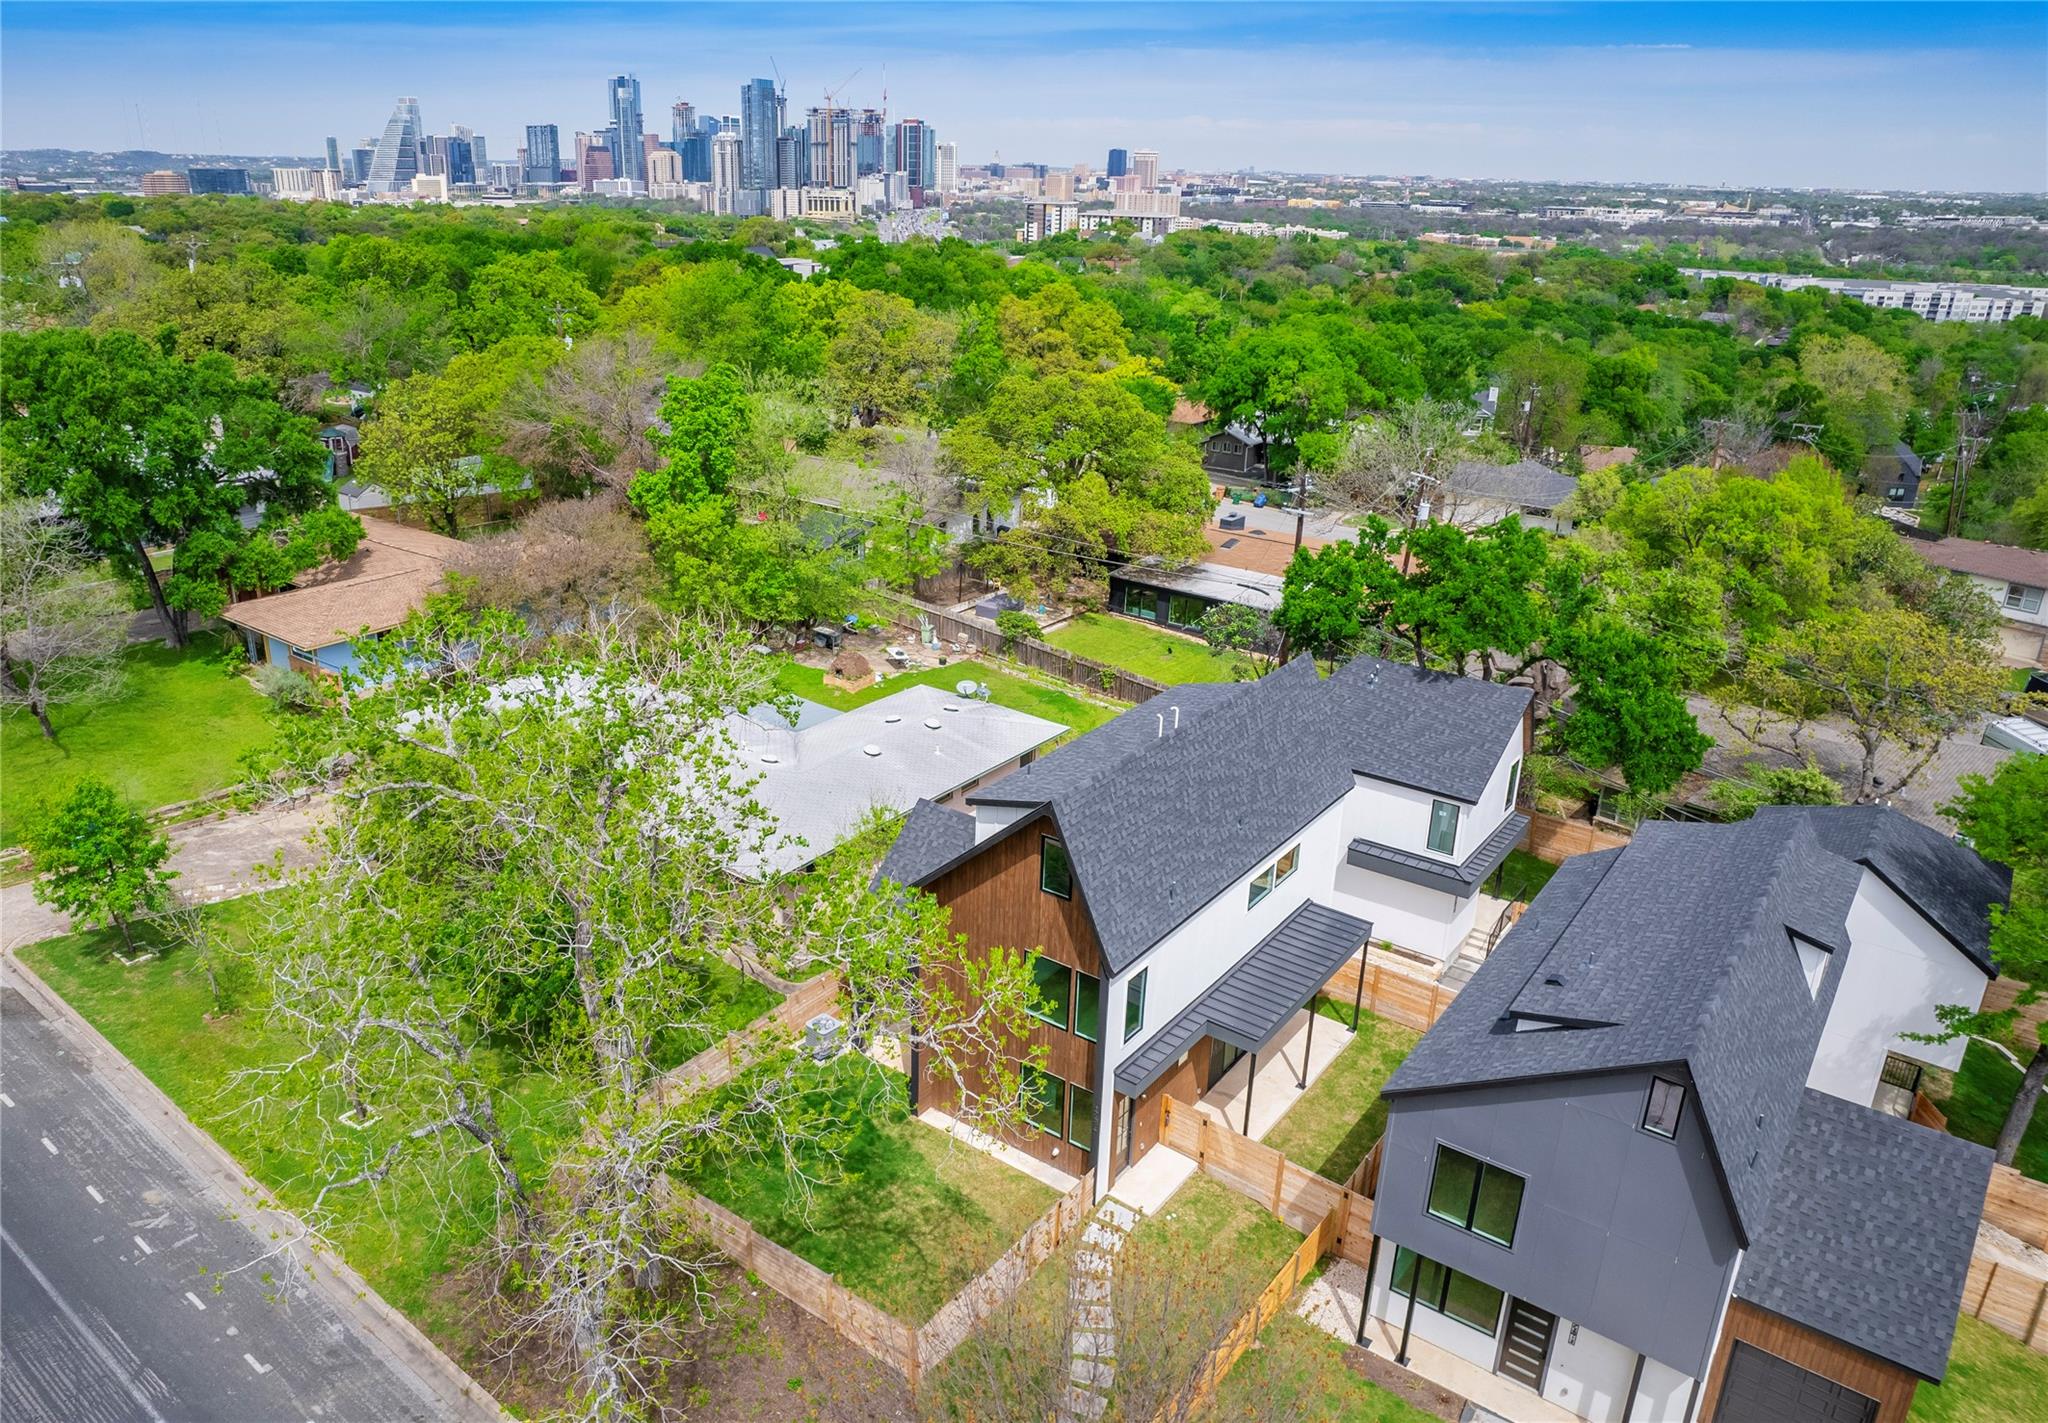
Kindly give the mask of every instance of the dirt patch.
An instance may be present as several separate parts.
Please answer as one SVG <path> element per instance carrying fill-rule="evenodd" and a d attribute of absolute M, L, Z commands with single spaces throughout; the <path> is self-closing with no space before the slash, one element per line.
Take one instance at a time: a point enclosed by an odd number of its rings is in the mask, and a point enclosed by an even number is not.
<path fill-rule="evenodd" d="M 1354 1346 L 1345 1348 L 1342 1355 L 1346 1366 L 1380 1388 L 1395 1393 L 1418 1409 L 1453 1423 L 1460 1419 L 1466 1403 L 1464 1398 L 1417 1375 L 1370 1350 Z"/>

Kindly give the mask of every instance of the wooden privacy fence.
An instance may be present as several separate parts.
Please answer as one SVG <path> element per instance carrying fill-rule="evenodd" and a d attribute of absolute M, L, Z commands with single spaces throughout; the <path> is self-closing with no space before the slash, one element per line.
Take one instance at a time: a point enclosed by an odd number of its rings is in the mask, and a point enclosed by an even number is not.
<path fill-rule="evenodd" d="M 666 1101 L 673 1092 L 718 1086 L 731 1079 L 741 1065 L 750 1060 L 753 1047 L 766 1037 L 801 1031 L 809 1020 L 831 1007 L 839 995 L 841 980 L 836 972 L 826 972 L 802 984 L 767 1013 L 743 1029 L 737 1031 L 657 1079 L 653 1090 L 658 1101 Z"/>
<path fill-rule="evenodd" d="M 2048 1281 L 2013 1264 L 1979 1255 L 1973 1257 L 1963 1293 L 1962 1313 L 1979 1319 L 2018 1339 L 2037 1351 L 2048 1353 Z"/>
<path fill-rule="evenodd" d="M 1366 1011 L 1420 1031 L 1428 1030 L 1456 995 L 1456 990 L 1355 958 L 1346 961 L 1326 983 L 1321 993 L 1340 1006 L 1357 998 Z"/>
<path fill-rule="evenodd" d="M 2032 1246 L 2048 1250 L 2048 1185 L 2027 1178 L 2010 1166 L 1994 1165 L 1986 1194 L 1983 1219 Z"/>
<path fill-rule="evenodd" d="M 1094 1178 L 1092 1169 L 1025 1232 L 1007 1252 L 951 1299 L 917 1331 L 913 1359 L 920 1374 L 938 1367 L 985 1318 L 1017 1292 L 1039 1264 L 1054 1254 L 1089 1213 Z"/>
<path fill-rule="evenodd" d="M 905 620 L 913 625 L 920 614 L 930 620 L 937 636 L 944 641 L 965 644 L 1055 676 L 1074 685 L 1111 698 L 1132 703 L 1143 702 L 1165 690 L 1164 685 L 1131 672 L 1050 646 L 1035 639 L 1023 638 L 1008 642 L 994 629 L 918 600 L 898 595 L 888 599 L 902 609 Z"/>
<path fill-rule="evenodd" d="M 1627 833 L 1599 827 L 1587 821 L 1570 820 L 1542 812 L 1530 810 L 1530 824 L 1519 847 L 1540 859 L 1556 865 L 1575 855 L 1626 846 L 1631 838 Z"/>
<path fill-rule="evenodd" d="M 1196 1160 L 1202 1172 L 1257 1202 L 1296 1229 L 1313 1234 L 1328 1219 L 1337 1222 L 1326 1251 L 1363 1265 L 1368 1261 L 1371 1241 L 1372 1201 L 1363 1192 L 1327 1179 L 1288 1159 L 1282 1153 L 1220 1125 L 1203 1112 L 1168 1096 L 1162 1103 L 1161 1142 Z"/>
<path fill-rule="evenodd" d="M 2048 1021 L 2048 996 L 2018 1009 L 2014 1032 L 2015 1040 L 2024 1052 L 2038 1050 L 2042 1025 Z M 1981 1005 L 1986 1012 L 1998 1012 L 2011 1008 L 2019 994 L 2027 985 L 2022 980 L 2001 977 L 1988 984 Z"/>

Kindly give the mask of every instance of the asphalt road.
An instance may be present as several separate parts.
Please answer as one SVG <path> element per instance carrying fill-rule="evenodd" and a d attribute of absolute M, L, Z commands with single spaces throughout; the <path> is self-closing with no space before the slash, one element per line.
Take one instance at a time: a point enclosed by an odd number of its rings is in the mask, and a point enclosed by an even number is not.
<path fill-rule="evenodd" d="M 412 1373 L 346 1322 L 332 1300 L 281 1268 L 266 1282 L 264 1265 L 232 1273 L 272 1247 L 237 1216 L 237 1205 L 176 1155 L 69 1034 L 12 986 L 0 987 L 0 1417 L 11 1423 L 187 1423 L 380 1423 L 435 1419 L 446 1412 Z"/>

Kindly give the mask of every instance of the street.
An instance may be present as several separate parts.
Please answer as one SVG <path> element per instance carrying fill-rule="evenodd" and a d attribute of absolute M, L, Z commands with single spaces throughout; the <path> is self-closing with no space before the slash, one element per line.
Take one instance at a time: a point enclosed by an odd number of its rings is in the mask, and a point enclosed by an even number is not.
<path fill-rule="evenodd" d="M 75 1028 L 31 1000 L 11 971 L 0 993 L 0 1414 L 11 1423 L 127 1423 L 131 1420 L 376 1423 L 452 1416 L 426 1385 L 345 1314 L 333 1295 L 281 1260 L 255 1262 L 274 1244 L 258 1233 L 257 1216 L 173 1150 L 137 1095 Z"/>

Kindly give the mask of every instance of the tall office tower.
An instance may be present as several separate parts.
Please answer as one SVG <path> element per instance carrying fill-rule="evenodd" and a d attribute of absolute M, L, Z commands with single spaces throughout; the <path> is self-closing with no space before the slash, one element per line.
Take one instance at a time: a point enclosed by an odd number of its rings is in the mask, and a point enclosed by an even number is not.
<path fill-rule="evenodd" d="M 611 121 L 610 147 L 614 176 L 645 182 L 644 161 L 641 139 L 644 128 L 642 117 L 640 84 L 634 75 L 619 75 L 608 82 L 608 111 Z"/>
<path fill-rule="evenodd" d="M 706 119 L 705 124 L 707 131 L 713 133 L 723 132 L 740 133 L 741 129 L 741 121 L 739 117 L 734 115 L 723 115 L 714 120 Z"/>
<path fill-rule="evenodd" d="M 734 210 L 735 196 L 742 186 L 743 144 L 739 133 L 722 131 L 710 139 L 711 159 L 710 183 L 713 195 L 712 211 L 728 214 Z"/>
<path fill-rule="evenodd" d="M 773 186 L 781 188 L 802 188 L 810 182 L 808 146 L 804 129 L 798 126 L 790 126 L 778 140 L 776 147 L 776 160 Z"/>
<path fill-rule="evenodd" d="M 526 126 L 526 154 L 524 181 L 529 184 L 553 184 L 560 181 L 561 158 L 558 126 L 553 124 L 539 124 Z"/>
<path fill-rule="evenodd" d="M 847 189 L 854 185 L 855 168 L 853 115 L 849 109 L 814 107 L 807 111 L 808 181 L 811 186 Z"/>
<path fill-rule="evenodd" d="M 647 185 L 651 196 L 658 187 L 678 187 L 683 181 L 680 155 L 674 149 L 664 146 L 657 146 L 646 154 Z"/>
<path fill-rule="evenodd" d="M 334 171 L 341 171 L 343 167 L 338 141 L 335 137 L 327 137 L 325 141 L 325 149 L 328 169 Z"/>
<path fill-rule="evenodd" d="M 469 127 L 462 125 L 455 125 L 452 131 L 454 137 L 462 139 L 469 145 L 470 160 L 480 182 L 488 173 L 489 164 L 486 141 L 483 137 L 477 135 Z"/>
<path fill-rule="evenodd" d="M 367 185 L 373 193 L 411 193 L 412 179 L 420 173 L 420 143 L 423 127 L 418 101 L 413 97 L 401 97 L 397 103 L 373 155 Z"/>
<path fill-rule="evenodd" d="M 672 143 L 679 153 L 687 138 L 697 132 L 697 120 L 694 105 L 688 101 L 678 100 L 672 106 Z"/>
<path fill-rule="evenodd" d="M 886 143 L 886 120 L 883 112 L 870 108 L 860 110 L 854 120 L 856 175 L 861 176 L 883 172 Z"/>
<path fill-rule="evenodd" d="M 919 202 L 925 190 L 937 191 L 937 145 L 934 130 L 924 121 L 917 118 L 907 118 L 891 127 L 889 171 L 905 173 L 913 203 Z"/>
<path fill-rule="evenodd" d="M 1129 152 L 1122 148 L 1111 148 L 1108 152 L 1105 174 L 1112 178 L 1124 176 L 1129 172 Z"/>
<path fill-rule="evenodd" d="M 957 142 L 947 141 L 936 144 L 936 187 L 940 193 L 954 192 L 958 185 Z"/>
<path fill-rule="evenodd" d="M 713 134 L 700 129 L 684 137 L 678 145 L 683 167 L 683 182 L 709 182 L 711 178 L 712 150 Z"/>
<path fill-rule="evenodd" d="M 576 131 L 573 136 L 573 145 L 568 155 L 568 162 L 564 165 L 572 171 L 573 178 L 587 186 L 583 172 L 586 155 L 591 143 L 591 135 L 582 131 Z"/>
<path fill-rule="evenodd" d="M 1159 172 L 1159 155 L 1156 150 L 1140 148 L 1132 151 L 1130 156 L 1131 174 L 1137 178 L 1137 186 L 1141 189 L 1148 189 L 1157 185 Z"/>
<path fill-rule="evenodd" d="M 584 191 L 589 192 L 596 181 L 610 180 L 616 176 L 612 166 L 612 157 L 609 145 L 603 142 L 593 141 L 585 148 L 578 170 L 580 185 Z"/>
<path fill-rule="evenodd" d="M 740 186 L 745 189 L 767 189 L 776 186 L 777 143 L 784 130 L 783 101 L 772 80 L 755 78 L 742 87 L 739 127 L 741 142 Z"/>
<path fill-rule="evenodd" d="M 1052 200 L 1071 200 L 1074 196 L 1074 187 L 1072 175 L 1066 172 L 1052 173 L 1048 172 L 1042 176 L 1042 191 L 1044 198 Z"/>
<path fill-rule="evenodd" d="M 447 176 L 449 137 L 440 135 L 422 135 L 419 142 L 418 174 L 429 176 Z"/>
<path fill-rule="evenodd" d="M 458 184 L 475 184 L 478 180 L 473 140 L 456 135 L 442 141 L 445 165 L 443 171 L 451 186 Z"/>

